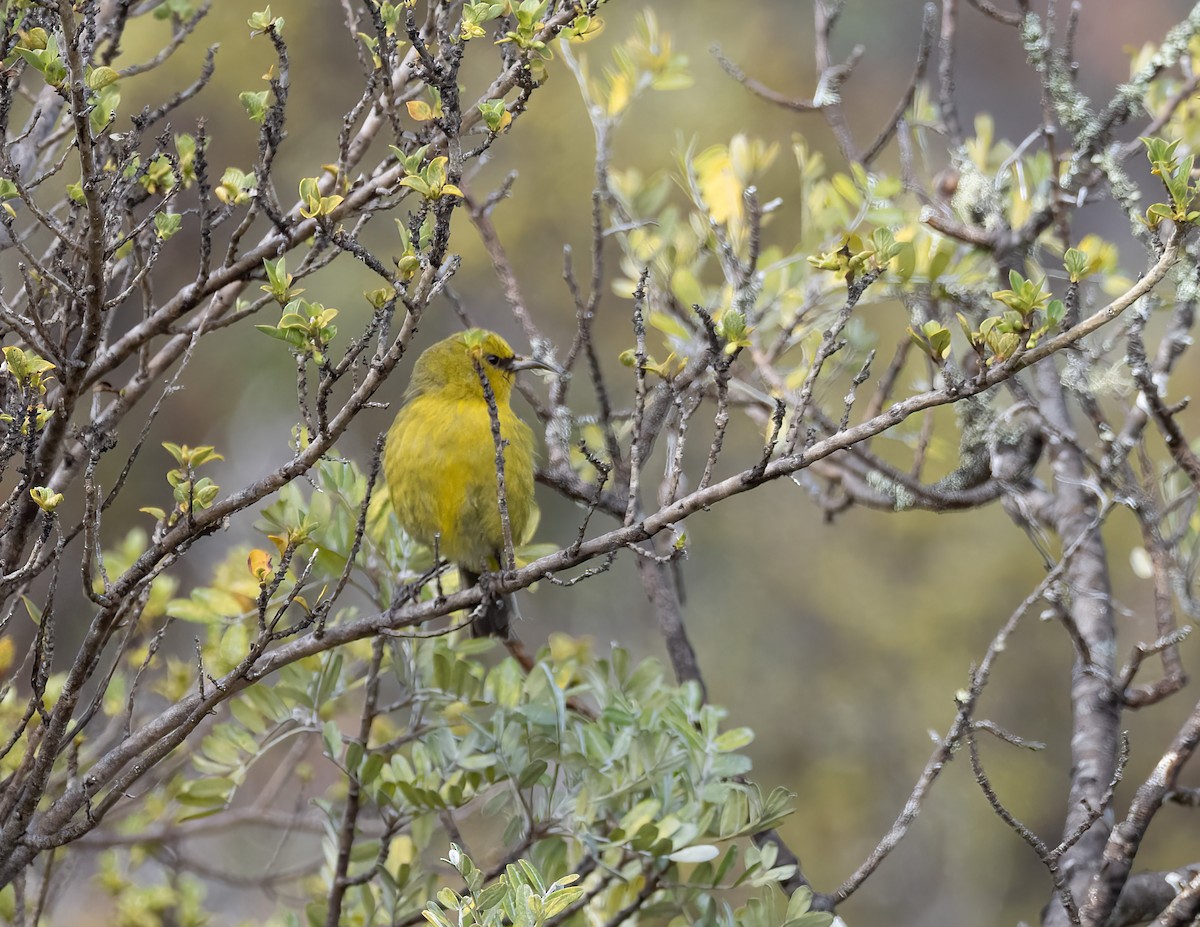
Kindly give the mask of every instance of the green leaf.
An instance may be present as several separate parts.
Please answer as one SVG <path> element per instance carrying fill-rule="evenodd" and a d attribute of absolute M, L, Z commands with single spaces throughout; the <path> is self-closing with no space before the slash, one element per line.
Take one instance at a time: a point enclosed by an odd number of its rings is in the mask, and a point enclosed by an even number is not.
<path fill-rule="evenodd" d="M 542 760 L 535 760 L 527 765 L 521 772 L 517 782 L 518 788 L 527 789 L 535 785 L 548 768 L 548 764 Z"/>
<path fill-rule="evenodd" d="M 741 727 L 724 732 L 713 741 L 714 748 L 721 753 L 726 753 L 738 750 L 750 744 L 754 739 L 754 733 L 749 727 Z"/>
<path fill-rule="evenodd" d="M 541 916 L 544 921 L 557 916 L 585 895 L 585 890 L 581 887 L 572 886 L 552 892 L 544 898 Z"/>
<path fill-rule="evenodd" d="M 483 102 L 479 104 L 480 111 L 489 130 L 493 132 L 499 132 L 511 124 L 512 118 L 511 114 L 506 109 L 504 99 L 497 99 Z"/>
<path fill-rule="evenodd" d="M 1083 279 L 1088 273 L 1089 256 L 1083 251 L 1076 248 L 1069 248 L 1064 255 L 1063 263 L 1071 282 L 1076 283 Z"/>
<path fill-rule="evenodd" d="M 830 182 L 834 190 L 845 200 L 852 206 L 856 206 L 860 204 L 862 200 L 862 194 L 855 185 L 852 179 L 846 174 L 838 173 L 831 178 Z"/>
<path fill-rule="evenodd" d="M 264 10 L 254 12 L 246 22 L 250 28 L 252 37 L 267 33 L 271 29 L 277 34 L 281 33 L 284 25 L 284 18 L 273 16 L 269 4 Z"/>
<path fill-rule="evenodd" d="M 335 721 L 330 720 L 324 723 L 322 727 L 322 736 L 327 756 L 335 761 L 340 760 L 342 743 L 340 729 Z"/>
<path fill-rule="evenodd" d="M 264 122 L 268 108 L 267 104 L 268 90 L 254 92 L 246 91 L 239 94 L 238 98 L 251 120 L 260 123 Z"/>
<path fill-rule="evenodd" d="M 428 922 L 436 927 L 454 927 L 451 921 L 445 917 L 433 902 L 430 902 L 424 911 L 422 911 L 422 915 Z"/>
<path fill-rule="evenodd" d="M 33 487 L 28 491 L 31 497 L 41 510 L 47 513 L 53 513 L 58 506 L 63 500 L 63 494 L 55 492 L 45 487 Z"/>
<path fill-rule="evenodd" d="M 509 894 L 509 888 L 504 880 L 499 880 L 485 887 L 475 898 L 477 909 L 484 912 L 494 909 L 504 902 Z"/>
<path fill-rule="evenodd" d="M 349 740 L 346 745 L 345 768 L 353 775 L 358 771 L 361 764 L 364 752 L 363 744 L 355 740 Z"/>
<path fill-rule="evenodd" d="M 923 324 L 919 330 L 915 330 L 910 326 L 907 330 L 911 340 L 925 353 L 936 362 L 944 361 L 949 355 L 951 346 L 951 332 L 937 320 L 929 320 Z"/>
<path fill-rule="evenodd" d="M 255 734 L 262 734 L 268 729 L 267 721 L 255 706 L 251 704 L 249 699 L 238 697 L 231 701 L 230 710 L 233 717 L 246 728 Z"/>
<path fill-rule="evenodd" d="M 101 66 L 93 69 L 88 73 L 87 80 L 87 84 L 90 90 L 99 91 L 117 82 L 120 78 L 119 73 L 111 67 Z"/>
<path fill-rule="evenodd" d="M 182 620 L 205 624 L 222 623 L 243 613 L 245 606 L 242 601 L 227 591 L 209 587 L 201 587 L 193 590 L 191 597 L 170 600 L 165 606 L 167 613 Z"/>
<path fill-rule="evenodd" d="M 235 785 L 232 779 L 224 777 L 188 780 L 175 798 L 180 804 L 202 806 L 224 806 L 232 795 Z"/>
<path fill-rule="evenodd" d="M 28 615 L 35 625 L 40 626 L 42 618 L 42 610 L 27 596 L 22 595 L 21 600 L 24 605 Z"/>
<path fill-rule="evenodd" d="M 182 222 L 182 215 L 173 213 L 157 213 L 154 218 L 154 223 L 157 237 L 164 242 L 172 237 L 180 230 Z"/>

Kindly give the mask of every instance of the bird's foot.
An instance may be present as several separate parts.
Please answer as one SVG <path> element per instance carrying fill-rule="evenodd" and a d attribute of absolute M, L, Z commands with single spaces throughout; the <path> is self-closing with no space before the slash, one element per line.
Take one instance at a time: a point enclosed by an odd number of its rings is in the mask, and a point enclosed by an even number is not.
<path fill-rule="evenodd" d="M 503 590 L 503 583 L 512 574 L 507 571 L 483 572 L 473 578 L 482 592 L 482 601 L 474 614 L 473 633 L 477 636 L 492 636 L 506 641 L 511 635 L 510 624 L 513 613 L 512 596 Z"/>
<path fill-rule="evenodd" d="M 479 574 L 477 584 L 483 593 L 485 601 L 490 603 L 500 601 L 503 595 L 501 590 L 502 584 L 507 574 L 503 571 L 487 571 Z"/>

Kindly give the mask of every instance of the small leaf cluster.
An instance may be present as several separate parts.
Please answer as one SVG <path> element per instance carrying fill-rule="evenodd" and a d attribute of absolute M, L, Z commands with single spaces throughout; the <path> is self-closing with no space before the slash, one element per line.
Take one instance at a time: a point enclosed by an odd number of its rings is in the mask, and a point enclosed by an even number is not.
<path fill-rule="evenodd" d="M 687 357 L 681 357 L 672 352 L 661 361 L 656 360 L 653 356 L 648 355 L 642 368 L 645 372 L 649 373 L 669 382 L 683 371 L 687 363 Z M 638 364 L 637 352 L 633 349 L 627 349 L 619 355 L 620 364 L 630 368 L 636 368 Z"/>
<path fill-rule="evenodd" d="M 321 190 L 318 179 L 314 177 L 309 177 L 301 180 L 299 184 L 299 194 L 301 202 L 300 213 L 303 217 L 308 218 L 328 217 L 343 203 L 344 197 L 338 194 L 324 195 Z"/>
<path fill-rule="evenodd" d="M 242 91 L 238 96 L 239 101 L 252 121 L 260 124 L 264 122 L 269 109 L 268 100 L 270 93 L 268 89 L 258 91 Z"/>
<path fill-rule="evenodd" d="M 98 133 L 111 123 L 119 105 L 121 97 L 118 85 L 120 75 L 113 68 L 103 66 L 89 69 L 86 80 L 91 108 L 89 123 L 92 132 Z"/>
<path fill-rule="evenodd" d="M 1155 229 L 1164 218 L 1177 223 L 1193 223 L 1200 219 L 1200 210 L 1192 209 L 1200 189 L 1200 181 L 1193 177 L 1195 155 L 1191 154 L 1181 159 L 1176 154 L 1180 139 L 1169 142 L 1158 137 L 1144 137 L 1140 139 L 1146 147 L 1153 174 L 1160 177 L 1170 198 L 1169 203 L 1153 203 L 1146 211 L 1145 223 Z"/>
<path fill-rule="evenodd" d="M 196 478 L 195 470 L 202 465 L 224 459 L 212 446 L 192 447 L 165 441 L 162 445 L 175 460 L 178 466 L 168 471 L 166 477 L 167 481 L 172 488 L 176 505 L 170 513 L 159 507 L 144 507 L 139 510 L 151 515 L 168 526 L 175 524 L 180 518 L 191 513 L 211 507 L 219 492 L 219 486 L 207 477 Z"/>
<path fill-rule="evenodd" d="M 3 203 L 2 208 L 7 215 L 15 218 L 16 212 L 12 205 L 6 201 L 19 196 L 19 189 L 13 180 L 6 178 L 0 178 L 0 203 Z"/>
<path fill-rule="evenodd" d="M 443 196 L 464 196 L 459 186 L 447 182 L 447 156 L 439 156 L 425 160 L 430 146 L 424 145 L 409 153 L 393 145 L 389 148 L 404 171 L 404 177 L 399 181 L 399 185 L 414 190 L 430 201 L 436 200 Z M 416 256 L 409 231 L 400 220 L 396 220 L 403 240 L 405 256 Z M 503 100 L 490 101 L 499 105 L 492 110 L 497 116 L 497 125 L 511 121 L 511 115 L 505 112 Z M 421 248 L 425 247 L 426 235 L 423 230 Z M 438 104 L 440 115 L 440 100 Z"/>
<path fill-rule="evenodd" d="M 485 124 L 492 133 L 500 132 L 507 128 L 512 122 L 512 115 L 507 109 L 503 99 L 494 99 L 479 103 L 479 108 Z"/>
<path fill-rule="evenodd" d="M 635 99 L 645 90 L 668 91 L 689 88 L 693 82 L 687 56 L 674 51 L 670 35 L 662 32 L 652 11 L 646 10 L 640 16 L 635 30 L 630 37 L 615 46 L 612 51 L 612 63 L 604 69 L 604 84 L 589 83 L 589 93 L 602 107 L 609 119 L 623 115 Z M 594 23 L 585 16 L 577 20 L 571 37 L 577 40 L 589 39 L 596 30 Z"/>
<path fill-rule="evenodd" d="M 589 41 L 599 35 L 604 30 L 604 21 L 596 15 L 587 13 L 581 13 L 559 34 L 561 38 L 573 43 L 581 43 Z"/>
<path fill-rule="evenodd" d="M 464 4 L 462 12 L 458 38 L 463 41 L 485 36 L 484 24 L 498 18 L 504 14 L 509 7 L 509 3 L 490 0 L 475 0 Z"/>
<path fill-rule="evenodd" d="M 412 280 L 421 268 L 420 252 L 425 251 L 433 241 L 433 214 L 425 216 L 415 234 L 410 230 L 406 222 L 396 219 L 396 230 L 400 235 L 400 252 L 393 260 L 402 281 Z"/>
<path fill-rule="evenodd" d="M 958 320 L 971 345 L 988 366 L 1007 360 L 1023 347 L 1027 349 L 1034 347 L 1046 332 L 1060 325 L 1065 314 L 1065 305 L 1062 300 L 1051 298 L 1051 294 L 1044 289 L 1045 279 L 1027 279 L 1014 269 L 1009 272 L 1009 288 L 993 292 L 992 297 L 1009 308 L 1002 314 L 985 318 L 975 331 L 962 313 L 958 313 Z M 1077 273 L 1086 267 L 1086 254 L 1082 260 L 1075 254 L 1068 253 L 1068 273 L 1073 266 Z"/>
<path fill-rule="evenodd" d="M 32 487 L 29 491 L 31 497 L 37 506 L 44 512 L 49 513 L 53 513 L 62 501 L 64 497 L 62 493 L 55 492 L 47 487 L 39 486 L 37 487 Z"/>
<path fill-rule="evenodd" d="M 128 161 L 122 173 L 126 179 L 136 179 L 146 192 L 152 194 L 164 194 L 172 190 L 177 186 L 178 180 L 171 159 L 163 155 L 159 155 L 143 166 L 140 157 L 135 155 Z M 76 183 L 69 191 L 73 200 L 80 203 L 84 202 L 82 190 Z"/>
<path fill-rule="evenodd" d="M 400 181 L 398 185 L 408 187 L 429 200 L 437 200 L 444 196 L 464 196 L 462 190 L 456 185 L 448 182 L 447 171 L 448 158 L 444 156 L 436 156 L 415 172 L 408 173 Z"/>
<path fill-rule="evenodd" d="M 195 13 L 196 9 L 194 0 L 165 0 L 155 9 L 153 14 L 156 19 L 163 20 L 169 19 L 184 20 L 190 19 Z"/>
<path fill-rule="evenodd" d="M 41 75 L 47 84 L 62 93 L 66 88 L 67 69 L 62 57 L 57 35 L 48 33 L 42 27 L 35 27 L 26 31 L 22 30 L 19 34 L 19 42 L 13 50 L 16 57 L 20 58 Z M 10 57 L 5 63 L 11 65 L 14 59 Z"/>
<path fill-rule="evenodd" d="M 535 865 L 524 859 L 510 865 L 493 881 L 485 885 L 483 872 L 452 842 L 446 861 L 455 868 L 464 880 L 466 890 L 460 893 L 446 886 L 438 891 L 436 901 L 429 901 L 422 913 L 426 921 L 436 927 L 460 927 L 465 924 L 481 927 L 502 927 L 510 924 L 525 927 L 537 927 L 560 914 L 585 896 L 585 889 L 577 884 L 579 876 L 573 873 L 565 874 L 547 886 Z"/>
<path fill-rule="evenodd" d="M 295 277 L 287 272 L 286 257 L 282 256 L 274 262 L 264 259 L 263 264 L 264 270 L 267 277 L 267 283 L 260 288 L 264 292 L 268 293 L 280 306 L 284 306 L 289 302 L 297 298 L 305 290 L 291 286 Z"/>
<path fill-rule="evenodd" d="M 951 332 L 937 320 L 927 320 L 917 328 L 910 326 L 906 329 L 913 343 L 936 363 L 944 361 L 949 355 L 951 347 Z"/>
<path fill-rule="evenodd" d="M 380 21 L 383 25 L 385 34 L 390 42 L 394 43 L 397 48 L 405 44 L 396 39 L 401 27 L 401 20 L 404 15 L 404 10 L 411 5 L 407 3 L 377 2 L 373 1 Z M 380 39 L 378 35 L 360 32 L 356 34 L 371 55 L 373 62 L 373 67 L 377 70 L 382 69 L 383 63 L 379 51 Z"/>
<path fill-rule="evenodd" d="M 284 24 L 284 18 L 280 16 L 274 16 L 269 5 L 261 11 L 254 12 L 247 21 L 252 37 L 265 34 L 272 31 L 278 34 L 282 31 Z"/>
<path fill-rule="evenodd" d="M 112 901 L 113 908 L 106 918 L 111 927 L 152 927 L 169 924 L 179 927 L 203 927 L 210 922 L 210 915 L 204 904 L 206 886 L 198 877 L 184 873 L 163 874 L 152 862 L 143 867 L 142 862 L 151 862 L 141 855 L 124 867 L 118 852 L 108 851 L 100 855 L 99 869 L 93 880 Z"/>
<path fill-rule="evenodd" d="M 894 234 L 886 228 L 875 228 L 865 242 L 859 235 L 849 235 L 845 237 L 840 247 L 835 250 L 809 257 L 808 262 L 818 269 L 831 271 L 851 284 L 864 273 L 882 273 L 892 259 L 900 254 L 903 246 L 896 241 Z"/>
<path fill-rule="evenodd" d="M 256 329 L 272 337 L 286 342 L 298 353 L 309 357 L 318 365 L 325 364 L 327 347 L 336 335 L 338 327 L 332 323 L 339 313 L 337 309 L 296 297 L 285 305 L 279 322 L 275 325 L 257 324 Z"/>
<path fill-rule="evenodd" d="M 182 215 L 168 211 L 155 214 L 154 221 L 155 233 L 159 240 L 166 241 L 178 233 L 182 226 Z"/>
<path fill-rule="evenodd" d="M 752 328 L 748 327 L 745 314 L 737 309 L 729 309 L 721 314 L 716 321 L 717 333 L 723 342 L 722 352 L 727 355 L 732 355 L 743 349 L 751 347 L 749 336 L 752 332 Z"/>
<path fill-rule="evenodd" d="M 62 501 L 62 494 L 44 486 L 36 486 L 28 491 L 30 497 L 44 513 L 53 513 Z"/>
<path fill-rule="evenodd" d="M 433 103 L 422 100 L 410 100 L 406 102 L 406 110 L 410 118 L 418 122 L 427 122 L 442 118 L 444 113 L 440 92 L 436 87 L 429 87 L 428 91 Z"/>
<path fill-rule="evenodd" d="M 214 190 L 215 197 L 221 202 L 227 205 L 242 205 L 255 195 L 257 187 L 257 180 L 254 172 L 245 172 L 235 167 L 229 167 L 224 171 L 220 183 Z"/>
<path fill-rule="evenodd" d="M 359 518 L 368 490 L 366 475 L 357 467 L 346 461 L 323 460 L 317 466 L 312 475 L 319 492 L 305 493 L 294 484 L 284 487 L 274 501 L 263 509 L 256 528 L 281 554 L 290 546 L 298 556 L 314 556 L 313 579 L 331 580 L 341 575 L 351 554 Z M 358 565 L 381 600 L 391 601 L 401 584 L 432 564 L 432 556 L 407 539 L 399 529 L 384 490 L 376 489 L 369 500 Z"/>
<path fill-rule="evenodd" d="M 548 5 L 548 0 L 522 0 L 518 3 L 509 5 L 511 14 L 516 18 L 516 28 L 505 32 L 496 44 L 512 43 L 525 52 L 541 59 L 548 59 L 553 56 L 544 40 L 538 37 L 544 27 L 542 17 Z"/>
<path fill-rule="evenodd" d="M 7 346 L 2 349 L 4 361 L 4 371 L 16 380 L 21 389 L 40 395 L 45 395 L 48 383 L 53 378 L 47 374 L 55 369 L 55 365 L 31 351 L 26 351 L 17 346 Z"/>
<path fill-rule="evenodd" d="M 18 386 L 22 404 L 19 415 L 16 410 L 0 412 L 0 422 L 9 423 L 20 420 L 19 428 L 22 435 L 28 434 L 31 420 L 35 430 L 39 432 L 54 413 L 53 409 L 47 408 L 43 400 L 49 383 L 53 378 L 50 373 L 56 366 L 32 351 L 27 351 L 14 344 L 2 348 L 3 360 L 2 370 L 15 380 Z"/>

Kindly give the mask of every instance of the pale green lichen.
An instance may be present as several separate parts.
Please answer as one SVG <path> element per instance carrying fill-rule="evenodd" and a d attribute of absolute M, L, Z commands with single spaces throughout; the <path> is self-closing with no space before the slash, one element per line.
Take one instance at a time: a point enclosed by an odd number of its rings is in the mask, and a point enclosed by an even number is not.
<path fill-rule="evenodd" d="M 1002 224 L 1003 218 L 994 183 L 982 173 L 972 161 L 963 159 L 959 165 L 959 175 L 956 190 L 951 202 L 952 207 L 958 215 L 973 224 L 980 221 L 991 231 Z"/>
<path fill-rule="evenodd" d="M 1127 395 L 1133 388 L 1132 376 L 1123 361 L 1111 363 L 1087 363 L 1072 357 L 1064 367 L 1060 376 L 1060 381 L 1063 386 L 1075 392 L 1089 394 L 1095 396 L 1118 396 Z"/>
<path fill-rule="evenodd" d="M 1075 136 L 1074 154 L 1069 173 L 1075 179 L 1085 176 L 1093 165 L 1098 166 L 1108 179 L 1114 197 L 1133 216 L 1138 193 L 1112 152 L 1102 152 L 1113 128 L 1143 107 L 1143 100 L 1153 81 L 1166 69 L 1174 66 L 1187 51 L 1191 39 L 1200 33 L 1200 4 L 1191 11 L 1186 19 L 1171 29 L 1158 49 L 1129 81 L 1119 86 L 1101 113 L 1096 113 L 1089 99 L 1080 91 L 1064 59 L 1053 51 L 1042 21 L 1033 12 L 1025 16 L 1020 25 L 1021 39 L 1029 60 L 1044 77 L 1046 90 L 1058 121 Z"/>
<path fill-rule="evenodd" d="M 899 512 L 913 508 L 915 504 L 915 498 L 909 490 L 878 471 L 871 471 L 866 478 L 868 486 L 875 491 L 893 500 L 893 511 Z"/>
<path fill-rule="evenodd" d="M 1180 266 L 1173 275 L 1174 285 L 1175 301 L 1181 303 L 1192 303 L 1200 301 L 1200 282 L 1197 278 L 1197 272 L 1195 266 Z"/>

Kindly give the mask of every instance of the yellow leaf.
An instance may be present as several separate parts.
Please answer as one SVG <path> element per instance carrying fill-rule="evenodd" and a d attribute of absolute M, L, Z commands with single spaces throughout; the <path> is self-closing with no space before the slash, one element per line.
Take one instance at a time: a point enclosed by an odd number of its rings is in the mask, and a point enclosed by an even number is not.
<path fill-rule="evenodd" d="M 619 115 L 628 105 L 631 98 L 632 84 L 630 79 L 624 73 L 619 73 L 612 76 L 610 81 L 607 105 L 607 111 L 610 116 Z"/>
<path fill-rule="evenodd" d="M 417 100 L 411 100 L 406 103 L 408 114 L 414 121 L 428 121 L 434 118 L 434 112 L 427 102 Z"/>
<path fill-rule="evenodd" d="M 261 582 L 267 581 L 273 573 L 271 556 L 265 551 L 260 549 L 252 549 L 247 558 L 247 565 L 251 574 Z"/>
<path fill-rule="evenodd" d="M 728 150 L 723 146 L 713 146 L 696 156 L 693 163 L 701 193 L 714 221 L 724 224 L 731 219 L 739 219 L 742 214 L 743 187 L 737 179 Z"/>
<path fill-rule="evenodd" d="M 862 195 L 850 177 L 844 174 L 838 173 L 831 178 L 831 183 L 835 191 L 848 203 L 852 206 L 856 206 L 862 202 Z"/>
<path fill-rule="evenodd" d="M 402 835 L 393 839 L 389 845 L 387 857 L 384 866 L 393 877 L 397 875 L 401 866 L 411 864 L 416 857 L 416 850 L 415 845 L 411 837 L 407 835 Z"/>

